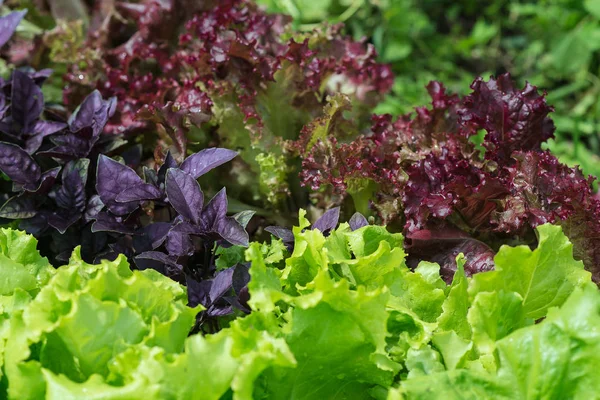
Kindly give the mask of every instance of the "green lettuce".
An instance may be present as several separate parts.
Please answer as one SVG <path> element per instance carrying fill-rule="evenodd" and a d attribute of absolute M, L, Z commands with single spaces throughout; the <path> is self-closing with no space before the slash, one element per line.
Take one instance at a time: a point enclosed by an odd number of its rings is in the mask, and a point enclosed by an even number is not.
<path fill-rule="evenodd" d="M 326 236 L 310 228 L 302 212 L 299 225 L 293 229 L 295 244 L 291 253 L 280 240 L 251 244 L 244 256 L 250 265 L 250 315 L 232 320 L 225 329 L 211 335 L 189 334 L 199 309 L 187 307 L 186 288 L 153 270 L 133 271 L 123 256 L 93 266 L 82 261 L 77 249 L 67 265 L 54 270 L 35 250 L 36 240 L 19 231 L 0 230 L 0 275 L 2 279 L 0 342 L 1 368 L 0 397 L 11 399 L 276 399 L 481 399 L 594 398 L 600 390 L 594 371 L 600 368 L 600 293 L 580 261 L 573 260 L 572 247 L 559 226 L 539 226 L 537 248 L 502 246 L 495 258 L 496 270 L 466 277 L 463 255 L 457 257 L 458 268 L 450 285 L 441 280 L 439 265 L 424 262 L 414 269 L 406 267 L 402 235 L 388 232 L 384 227 L 366 226 L 354 231 L 345 223 Z M 238 253 L 223 251 L 223 266 L 240 261 Z"/>

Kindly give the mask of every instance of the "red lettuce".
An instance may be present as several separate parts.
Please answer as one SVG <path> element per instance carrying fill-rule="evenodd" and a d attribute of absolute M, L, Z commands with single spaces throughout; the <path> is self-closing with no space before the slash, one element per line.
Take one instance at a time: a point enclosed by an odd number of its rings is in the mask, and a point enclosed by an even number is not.
<path fill-rule="evenodd" d="M 315 190 L 320 189 L 317 196 L 334 204 L 346 194 L 353 198 L 356 208 L 365 211 L 364 197 L 370 198 L 371 209 L 385 222 L 402 226 L 407 239 L 408 260 L 414 265 L 420 260 L 440 261 L 445 276 L 450 280 L 455 267 L 455 257 L 460 251 L 468 255 L 465 270 L 469 274 L 493 268 L 493 255 L 503 243 L 535 244 L 534 227 L 547 222 L 560 223 L 574 245 L 575 253 L 592 273 L 596 281 L 600 281 L 600 249 L 598 241 L 600 202 L 593 194 L 590 178 L 586 178 L 580 170 L 563 165 L 550 153 L 542 150 L 541 144 L 553 136 L 554 125 L 548 114 L 553 110 L 532 84 L 518 90 L 507 74 L 486 82 L 478 78 L 472 85 L 473 92 L 462 99 L 447 94 L 441 84 L 432 82 L 428 87 L 432 100 L 432 108 L 417 108 L 414 114 L 399 117 L 395 122 L 388 116 L 374 117 L 371 131 L 351 141 L 341 142 L 340 137 L 343 132 L 330 129 L 325 136 L 313 126 L 308 126 L 310 132 L 318 139 L 305 154 L 301 176 L 303 183 Z M 324 123 L 333 123 L 337 117 L 329 112 Z M 480 148 L 475 145 L 475 138 L 484 135 Z"/>
<path fill-rule="evenodd" d="M 157 154 L 164 154 L 168 148 L 176 160 L 182 161 L 188 150 L 197 151 L 199 146 L 190 142 L 238 149 L 240 154 L 227 179 L 238 184 L 230 185 L 237 196 L 251 199 L 264 207 L 284 206 L 290 194 L 299 203 L 305 203 L 307 195 L 296 182 L 298 143 L 301 128 L 321 112 L 328 96 L 340 92 L 348 94 L 353 118 L 362 127 L 368 119 L 368 113 L 391 87 L 393 79 L 389 66 L 377 63 L 374 47 L 368 43 L 352 41 L 341 34 L 341 26 L 327 27 L 303 34 L 293 34 L 289 17 L 266 13 L 249 0 L 229 0 L 218 2 L 186 2 L 170 0 L 166 1 L 144 1 L 135 4 L 119 3 L 103 13 L 104 23 L 97 31 L 91 30 L 85 48 L 81 62 L 74 63 L 65 78 L 68 83 L 65 99 L 66 103 L 75 104 L 94 88 L 107 97 L 116 96 L 120 106 L 107 126 L 108 132 L 129 134 L 158 134 Z M 271 204 L 264 204 L 258 199 L 266 197 Z M 278 162 L 261 162 L 275 158 Z"/>

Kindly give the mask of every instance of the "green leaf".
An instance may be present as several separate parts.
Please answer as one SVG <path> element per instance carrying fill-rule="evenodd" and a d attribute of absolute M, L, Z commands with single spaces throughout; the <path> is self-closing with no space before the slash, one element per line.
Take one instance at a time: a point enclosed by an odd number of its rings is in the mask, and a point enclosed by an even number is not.
<path fill-rule="evenodd" d="M 495 349 L 495 342 L 503 338 L 517 329 L 533 324 L 534 321 L 525 317 L 523 305 L 523 299 L 518 293 L 501 290 L 497 292 L 483 292 L 477 294 L 468 313 L 468 320 L 471 326 L 473 334 L 473 341 L 475 342 L 479 352 L 491 354 Z"/>
<path fill-rule="evenodd" d="M 587 11 L 595 17 L 599 19 L 600 19 L 600 0 L 584 0 L 584 6 Z"/>
<path fill-rule="evenodd" d="M 537 319 L 545 316 L 548 309 L 554 306 L 560 306 L 574 289 L 590 281 L 591 274 L 584 270 L 582 261 L 575 261 L 573 257 L 573 247 L 559 226 L 545 224 L 536 228 L 539 237 L 538 246 L 534 251 L 527 246 L 520 246 L 514 247 L 502 246 L 495 258 L 495 270 L 475 275 L 468 290 L 471 296 L 483 291 L 492 292 L 501 290 L 518 293 L 523 299 L 523 311 L 526 318 Z"/>
<path fill-rule="evenodd" d="M 455 331 L 462 339 L 469 340 L 471 335 L 471 329 L 467 322 L 467 315 L 469 307 L 468 288 L 468 282 L 464 270 L 465 259 L 462 254 L 456 259 L 457 269 L 454 275 L 447 298 L 442 306 L 443 311 L 437 320 L 439 329 L 443 331 Z"/>
<path fill-rule="evenodd" d="M 600 293 L 595 285 L 589 284 L 582 289 L 577 289 L 559 310 L 553 309 L 542 323 L 515 332 L 497 343 L 499 362 L 498 379 L 514 390 L 513 399 L 548 398 L 595 398 L 600 390 L 600 382 L 595 377 L 600 366 Z"/>

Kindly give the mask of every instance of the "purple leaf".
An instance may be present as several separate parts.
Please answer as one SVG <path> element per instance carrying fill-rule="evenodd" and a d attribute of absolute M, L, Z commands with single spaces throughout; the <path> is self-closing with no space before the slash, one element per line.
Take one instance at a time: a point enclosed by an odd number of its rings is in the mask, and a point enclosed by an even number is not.
<path fill-rule="evenodd" d="M 202 212 L 200 225 L 205 232 L 215 233 L 221 238 L 234 245 L 248 246 L 249 240 L 248 234 L 243 227 L 235 218 L 226 216 L 228 203 L 225 188 L 224 188 L 216 194 L 204 208 Z"/>
<path fill-rule="evenodd" d="M 27 12 L 26 10 L 19 11 L 13 12 L 0 18 L 0 47 L 4 46 L 8 41 L 11 37 L 22 19 Z"/>
<path fill-rule="evenodd" d="M 54 192 L 54 199 L 59 207 L 68 210 L 82 212 L 86 209 L 86 196 L 85 189 L 89 164 L 89 159 L 80 159 L 76 161 L 70 161 L 64 168 L 62 174 L 62 186 Z M 49 221 L 51 225 L 53 224 Z"/>
<path fill-rule="evenodd" d="M 188 307 L 194 307 L 200 304 L 205 305 L 210 305 L 209 294 L 212 283 L 210 280 L 204 280 L 199 282 L 186 274 L 186 283 L 188 295 Z"/>
<path fill-rule="evenodd" d="M 233 218 L 244 228 L 246 228 L 249 222 L 255 214 L 256 212 L 254 211 L 246 210 L 233 215 Z"/>
<path fill-rule="evenodd" d="M 27 74 L 15 69 L 12 78 L 11 111 L 12 120 L 20 125 L 21 131 L 27 134 L 33 130 L 34 123 L 40 116 L 43 110 L 44 104 L 44 98 L 41 90 Z"/>
<path fill-rule="evenodd" d="M 32 136 L 27 139 L 25 145 L 25 150 L 30 154 L 32 154 L 38 150 L 41 145 L 44 138 L 51 135 L 55 134 L 65 128 L 66 124 L 59 122 L 38 120 L 34 124 Z"/>
<path fill-rule="evenodd" d="M 202 192 L 199 184 L 192 176 L 185 172 L 175 168 L 170 168 L 167 173 L 166 180 L 166 192 L 170 203 L 177 212 L 185 218 L 192 221 L 197 225 L 200 221 L 200 215 L 204 201 Z"/>
<path fill-rule="evenodd" d="M 121 219 L 110 214 L 106 212 L 101 212 L 97 214 L 95 222 L 92 225 L 91 229 L 93 233 L 100 232 L 112 232 L 126 234 L 134 234 L 135 230 L 125 225 Z"/>
<path fill-rule="evenodd" d="M 115 198 L 126 189 L 144 183 L 134 170 L 104 155 L 100 155 L 98 161 L 96 189 L 102 201 L 113 214 L 122 216 L 130 213 L 138 208 L 138 203 L 134 202 L 126 203 L 118 203 Z"/>
<path fill-rule="evenodd" d="M 361 213 L 357 212 L 352 215 L 352 216 L 349 221 L 350 229 L 353 231 L 357 230 L 365 226 L 369 225 L 368 221 L 367 220 Z"/>
<path fill-rule="evenodd" d="M 73 114 L 69 120 L 69 125 L 72 132 L 77 132 L 82 130 L 85 128 L 91 128 L 91 135 L 94 137 L 98 136 L 104 128 L 110 117 L 114 114 L 116 106 L 116 99 L 112 98 L 105 101 L 98 90 L 94 90 L 91 94 L 87 96 L 77 110 Z"/>
<path fill-rule="evenodd" d="M 61 167 L 56 167 L 51 169 L 44 172 L 38 182 L 30 184 L 23 184 L 13 183 L 13 191 L 20 191 L 24 190 L 29 192 L 33 194 L 41 195 L 45 195 L 49 193 L 52 188 L 61 169 Z"/>
<path fill-rule="evenodd" d="M 138 255 L 134 259 L 138 268 L 142 270 L 150 268 L 158 271 L 165 275 L 170 276 L 174 275 L 182 270 L 182 266 L 177 263 L 175 259 L 161 252 L 155 251 L 148 251 Z"/>
<path fill-rule="evenodd" d="M 161 245 L 164 241 L 171 228 L 171 224 L 163 222 L 157 222 L 152 224 L 145 227 L 145 234 L 150 241 L 152 248 L 155 249 Z"/>
<path fill-rule="evenodd" d="M 167 151 L 163 165 L 160 167 L 157 173 L 158 178 L 158 182 L 161 184 L 165 182 L 166 174 L 169 168 L 178 168 L 178 164 L 172 156 L 170 151 Z"/>
<path fill-rule="evenodd" d="M 174 231 L 170 231 L 166 237 L 166 242 L 165 247 L 169 255 L 178 257 L 183 256 L 187 256 L 192 255 L 194 251 L 194 247 L 191 238 L 187 234 L 179 232 Z"/>
<path fill-rule="evenodd" d="M 232 217 L 224 217 L 218 221 L 217 226 L 216 232 L 225 240 L 233 245 L 237 245 L 247 247 L 249 244 L 249 238 L 248 234 L 242 226 Z"/>
<path fill-rule="evenodd" d="M 209 294 L 209 298 L 212 305 L 218 300 L 232 287 L 233 281 L 234 268 L 233 267 L 220 271 L 212 281 L 212 283 Z"/>
<path fill-rule="evenodd" d="M 41 86 L 52 74 L 53 70 L 48 68 L 37 71 L 33 71 L 27 74 L 35 81 L 36 85 Z"/>
<path fill-rule="evenodd" d="M 218 317 L 228 315 L 232 313 L 233 311 L 233 307 L 229 305 L 230 306 L 212 305 L 206 312 L 206 314 L 211 317 Z"/>
<path fill-rule="evenodd" d="M 223 299 L 229 303 L 229 304 L 247 314 L 251 312 L 250 308 L 247 303 L 249 299 L 249 294 L 247 286 L 243 288 L 240 291 L 237 296 L 224 296 Z"/>
<path fill-rule="evenodd" d="M 248 266 L 242 264 L 238 264 L 233 267 L 235 269 L 232 280 L 232 285 L 236 293 L 238 294 L 242 292 L 249 282 L 251 277 L 250 278 L 249 270 Z"/>
<path fill-rule="evenodd" d="M 172 227 L 171 231 L 176 232 L 183 233 L 191 235 L 204 235 L 208 233 L 206 229 L 188 222 L 184 221 L 177 223 Z"/>
<path fill-rule="evenodd" d="M 56 146 L 49 150 L 37 153 L 38 155 L 42 155 L 52 157 L 63 159 L 71 159 L 81 157 L 87 157 L 94 144 L 94 141 L 88 138 L 82 137 L 72 133 L 58 136 L 54 136 L 51 140 Z"/>
<path fill-rule="evenodd" d="M 36 184 L 41 179 L 41 170 L 39 166 L 28 153 L 16 145 L 4 142 L 0 142 L 0 170 L 6 174 L 9 178 L 15 182 L 23 184 Z"/>
<path fill-rule="evenodd" d="M 186 158 L 181 165 L 181 169 L 191 175 L 195 179 L 215 168 L 231 160 L 239 154 L 234 151 L 222 148 L 207 148 Z"/>
<path fill-rule="evenodd" d="M 23 230 L 32 235 L 38 236 L 44 232 L 48 227 L 47 219 L 43 212 L 39 212 L 39 213 L 32 217 L 27 219 L 22 219 L 19 225 L 19 229 Z M 68 256 L 67 259 L 68 262 Z"/>
<path fill-rule="evenodd" d="M 325 234 L 334 229 L 338 225 L 340 212 L 340 207 L 336 207 L 327 211 L 312 225 L 312 229 L 316 229 L 320 231 Z"/>
<path fill-rule="evenodd" d="M 135 202 L 139 202 L 149 200 L 157 199 L 162 197 L 162 193 L 159 189 L 154 186 L 150 184 L 145 183 L 141 183 L 126 189 L 117 195 L 115 201 L 119 203 Z"/>
<path fill-rule="evenodd" d="M 10 219 L 25 219 L 33 217 L 36 215 L 37 211 L 33 197 L 27 196 L 15 196 L 6 201 L 0 209 L 0 217 Z"/>
<path fill-rule="evenodd" d="M 6 96 L 3 94 L 5 93 L 0 92 L 0 119 L 4 118 L 4 116 L 8 108 L 6 101 Z"/>
<path fill-rule="evenodd" d="M 227 207 L 228 203 L 225 188 L 223 188 L 212 198 L 202 211 L 200 225 L 205 231 L 214 231 L 219 220 L 225 217 L 227 212 Z"/>
<path fill-rule="evenodd" d="M 97 218 L 99 212 L 104 208 L 104 204 L 101 199 L 99 195 L 93 195 L 89 200 L 83 217 L 85 222 L 88 222 Z"/>
<path fill-rule="evenodd" d="M 47 218 L 47 223 L 51 226 L 55 228 L 60 234 L 64 234 L 68 228 L 76 222 L 81 217 L 81 213 L 74 212 L 70 213 L 62 212 L 64 213 L 56 213 L 50 214 Z"/>
<path fill-rule="evenodd" d="M 294 243 L 295 239 L 292 230 L 289 229 L 284 227 L 278 226 L 269 226 L 265 228 L 265 231 L 270 233 L 277 238 L 282 239 L 284 243 Z"/>

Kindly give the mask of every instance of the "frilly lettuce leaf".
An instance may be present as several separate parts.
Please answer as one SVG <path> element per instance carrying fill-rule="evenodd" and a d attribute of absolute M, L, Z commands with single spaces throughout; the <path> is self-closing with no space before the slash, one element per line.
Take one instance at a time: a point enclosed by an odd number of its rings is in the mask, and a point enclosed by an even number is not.
<path fill-rule="evenodd" d="M 595 398 L 600 390 L 600 382 L 593 377 L 600 366 L 600 293 L 595 285 L 588 284 L 581 288 L 575 289 L 560 309 L 554 308 L 550 310 L 546 319 L 540 323 L 514 332 L 496 343 L 499 367 L 497 374 L 487 374 L 479 371 L 466 369 L 433 373 L 404 381 L 399 391 L 408 399 L 515 399 L 570 398 Z"/>
<path fill-rule="evenodd" d="M 4 360 L 6 373 L 9 383 L 8 398 L 31 399 L 43 398 L 49 385 L 56 391 L 51 398 L 58 398 L 68 389 L 56 387 L 65 377 L 72 382 L 81 383 L 91 379 L 91 387 L 98 386 L 108 376 L 110 364 L 115 357 L 132 345 L 158 346 L 168 353 L 181 352 L 198 310 L 187 307 L 185 289 L 154 271 L 131 271 L 124 257 L 120 255 L 114 262 L 104 261 L 98 265 L 83 263 L 77 248 L 68 265 L 61 267 L 32 300 L 23 308 L 15 310 L 11 313 Z"/>
<path fill-rule="evenodd" d="M 317 229 L 311 230 L 303 212 L 293 232 L 296 241 L 291 255 L 281 241 L 250 244 L 245 256 L 250 265 L 249 299 L 250 315 L 233 320 L 215 335 L 188 335 L 199 309 L 187 307 L 186 288 L 152 270 L 132 271 L 123 256 L 94 265 L 83 262 L 77 249 L 66 266 L 53 270 L 35 250 L 35 241 L 23 234 L 9 230 L 0 231 L 0 248 L 7 261 L 0 264 L 0 275 L 25 277 L 10 281 L 0 300 L 0 351 L 3 373 L 0 397 L 11 399 L 237 399 L 419 399 L 466 399 L 593 398 L 600 388 L 593 374 L 600 366 L 600 293 L 581 263 L 573 259 L 572 246 L 559 227 L 544 225 L 538 228 L 538 248 L 502 247 L 495 258 L 496 270 L 467 277 L 464 271 L 465 256 L 457 256 L 457 270 L 451 285 L 443 282 L 438 264 L 423 262 L 413 270 L 406 266 L 402 235 L 389 233 L 385 228 L 367 225 L 354 231 L 345 223 L 325 235 Z"/>

